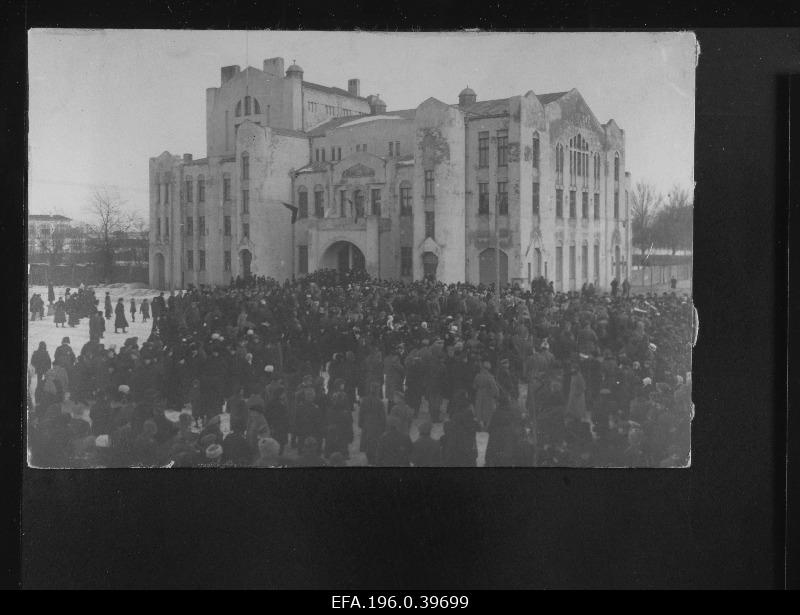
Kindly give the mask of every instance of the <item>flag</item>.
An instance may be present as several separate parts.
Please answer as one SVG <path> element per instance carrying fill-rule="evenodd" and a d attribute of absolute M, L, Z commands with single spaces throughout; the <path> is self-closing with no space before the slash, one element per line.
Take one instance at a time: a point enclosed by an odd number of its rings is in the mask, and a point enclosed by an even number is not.
<path fill-rule="evenodd" d="M 293 224 L 297 221 L 298 208 L 288 203 L 284 202 L 282 202 L 283 205 L 292 212 L 291 224 L 292 223 Z"/>

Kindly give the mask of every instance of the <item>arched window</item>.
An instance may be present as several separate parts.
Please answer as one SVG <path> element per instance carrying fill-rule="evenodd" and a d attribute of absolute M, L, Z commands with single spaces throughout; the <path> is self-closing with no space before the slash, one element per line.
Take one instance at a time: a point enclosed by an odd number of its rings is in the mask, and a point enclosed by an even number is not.
<path fill-rule="evenodd" d="M 244 181 L 249 179 L 249 154 L 245 152 L 241 157 L 241 177 Z"/>
<path fill-rule="evenodd" d="M 298 190 L 298 218 L 308 218 L 308 192 L 306 186 L 300 186 Z"/>
<path fill-rule="evenodd" d="M 235 112 L 235 116 L 237 117 L 241 117 L 242 111 L 242 101 L 240 100 L 236 105 Z"/>
<path fill-rule="evenodd" d="M 253 98 L 254 114 L 261 114 L 260 106 L 258 100 L 255 98 Z"/>
<path fill-rule="evenodd" d="M 582 186 L 586 187 L 588 183 L 588 163 L 589 159 L 588 148 L 588 143 L 579 133 L 569 140 L 570 158 L 570 186 L 577 186 L 578 182 L 577 179 L 581 177 L 581 182 Z"/>
<path fill-rule="evenodd" d="M 564 163 L 564 150 L 563 145 L 559 143 L 556 147 L 556 185 L 563 185 Z"/>
<path fill-rule="evenodd" d="M 324 188 L 320 185 L 316 185 L 314 188 L 314 214 L 316 218 L 324 218 Z"/>
<path fill-rule="evenodd" d="M 617 152 L 615 153 L 614 166 L 614 179 L 617 183 L 619 181 L 620 159 L 619 153 Z"/>
<path fill-rule="evenodd" d="M 251 115 L 251 97 L 247 95 L 244 99 L 244 115 L 247 116 Z"/>

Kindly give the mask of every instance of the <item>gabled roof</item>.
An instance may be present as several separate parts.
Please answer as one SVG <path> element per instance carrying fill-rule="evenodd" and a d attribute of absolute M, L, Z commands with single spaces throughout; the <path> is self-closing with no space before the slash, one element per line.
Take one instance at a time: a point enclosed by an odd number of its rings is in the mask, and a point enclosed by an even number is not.
<path fill-rule="evenodd" d="M 509 112 L 509 98 L 498 99 L 479 101 L 464 107 L 464 111 L 470 116 L 495 116 L 505 114 Z M 569 92 L 556 92 L 537 95 L 537 97 L 543 106 L 559 99 Z"/>
<path fill-rule="evenodd" d="M 548 93 L 540 95 L 537 95 L 537 97 L 543 106 L 552 102 L 559 99 L 570 92 L 558 92 L 556 93 Z"/>
<path fill-rule="evenodd" d="M 303 80 L 303 86 L 320 91 L 341 96 L 343 96 L 366 102 L 366 98 L 360 96 L 356 96 L 345 90 L 340 88 L 321 85 Z"/>
<path fill-rule="evenodd" d="M 339 127 L 344 124 L 358 120 L 362 120 L 369 121 L 370 115 L 356 115 L 354 116 L 349 116 L 334 118 L 309 130 L 307 134 L 312 137 L 323 136 L 329 131 Z M 409 110 L 387 111 L 380 114 L 381 117 L 390 116 L 397 116 L 407 120 L 414 120 L 416 109 Z M 374 116 L 378 119 L 380 116 Z"/>

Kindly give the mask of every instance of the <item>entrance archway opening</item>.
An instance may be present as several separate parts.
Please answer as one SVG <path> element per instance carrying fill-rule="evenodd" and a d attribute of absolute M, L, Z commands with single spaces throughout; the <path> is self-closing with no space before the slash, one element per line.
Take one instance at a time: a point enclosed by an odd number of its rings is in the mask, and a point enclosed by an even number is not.
<path fill-rule="evenodd" d="M 481 284 L 488 285 L 494 284 L 497 280 L 496 252 L 495 248 L 488 248 L 479 253 L 479 280 Z M 501 287 L 508 283 L 508 255 L 501 250 L 500 253 L 500 261 L 499 282 Z"/>
<path fill-rule="evenodd" d="M 423 270 L 423 276 L 428 280 L 435 281 L 439 261 L 437 255 L 431 252 L 426 252 L 422 254 Z"/>
<path fill-rule="evenodd" d="M 165 276 L 165 260 L 163 254 L 159 253 L 155 254 L 156 277 L 156 281 L 155 279 L 157 289 L 164 290 L 166 285 Z"/>
<path fill-rule="evenodd" d="M 241 265 L 240 270 L 242 278 L 247 279 L 251 278 L 251 271 L 252 255 L 250 251 L 245 249 L 240 252 L 240 261 Z"/>
<path fill-rule="evenodd" d="M 320 261 L 320 268 L 329 269 L 334 269 L 340 272 L 359 271 L 366 269 L 364 253 L 354 244 L 347 241 L 337 241 L 330 245 L 324 253 Z"/>

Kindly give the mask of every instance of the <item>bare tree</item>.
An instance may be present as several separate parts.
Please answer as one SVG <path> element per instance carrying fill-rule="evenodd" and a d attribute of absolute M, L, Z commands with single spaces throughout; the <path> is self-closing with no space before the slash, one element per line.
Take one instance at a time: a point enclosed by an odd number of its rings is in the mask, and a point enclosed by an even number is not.
<path fill-rule="evenodd" d="M 663 203 L 663 196 L 656 191 L 653 185 L 640 180 L 636 185 L 632 196 L 633 203 L 631 209 L 632 241 L 633 245 L 639 248 L 643 256 L 654 243 L 653 226 L 657 212 Z"/>
<path fill-rule="evenodd" d="M 120 244 L 120 237 L 125 235 L 135 222 L 135 214 L 125 209 L 125 203 L 116 191 L 108 188 L 102 188 L 94 191 L 87 206 L 87 211 L 91 219 L 89 226 L 92 242 L 102 269 L 104 282 L 110 281 L 116 252 Z"/>
<path fill-rule="evenodd" d="M 653 234 L 655 243 L 660 247 L 665 247 L 671 249 L 673 256 L 678 249 L 688 249 L 692 248 L 693 232 L 693 206 L 689 191 L 680 187 L 679 185 L 674 185 L 667 197 L 667 202 L 664 208 L 658 213 L 654 222 Z"/>

